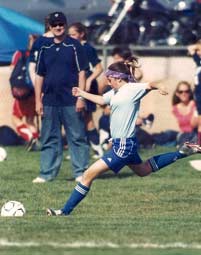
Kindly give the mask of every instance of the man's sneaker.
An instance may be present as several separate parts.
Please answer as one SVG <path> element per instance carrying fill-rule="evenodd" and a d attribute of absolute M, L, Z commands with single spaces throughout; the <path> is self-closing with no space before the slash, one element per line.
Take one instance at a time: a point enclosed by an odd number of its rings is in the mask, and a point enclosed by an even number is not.
<path fill-rule="evenodd" d="M 47 208 L 46 211 L 47 215 L 50 216 L 60 216 L 64 215 L 62 211 L 60 210 L 55 210 L 51 208 Z"/>
<path fill-rule="evenodd" d="M 36 138 L 32 138 L 28 144 L 26 148 L 27 151 L 35 151 L 37 140 Z"/>
<path fill-rule="evenodd" d="M 46 180 L 40 177 L 36 177 L 36 178 L 32 180 L 32 183 L 45 183 L 46 181 Z"/>
<path fill-rule="evenodd" d="M 179 152 L 181 153 L 189 156 L 190 155 L 198 153 L 201 153 L 201 146 L 197 144 L 188 142 L 186 142 L 180 147 Z"/>

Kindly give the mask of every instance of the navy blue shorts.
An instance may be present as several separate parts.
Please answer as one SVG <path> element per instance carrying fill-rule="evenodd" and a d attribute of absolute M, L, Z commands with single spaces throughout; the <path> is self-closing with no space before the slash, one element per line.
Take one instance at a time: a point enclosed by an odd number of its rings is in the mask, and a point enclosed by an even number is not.
<path fill-rule="evenodd" d="M 201 115 L 201 85 L 196 85 L 198 86 L 195 86 L 194 94 L 195 98 L 196 107 L 199 115 Z"/>
<path fill-rule="evenodd" d="M 86 111 L 89 112 L 95 112 L 96 110 L 96 103 L 94 103 L 88 100 L 86 100 Z M 91 88 L 89 92 L 90 93 L 98 95 L 98 84 L 96 80 L 93 80 L 91 86 Z"/>
<path fill-rule="evenodd" d="M 118 139 L 120 138 L 116 139 L 112 139 L 112 147 L 102 158 L 109 168 L 116 173 L 118 173 L 124 166 L 132 164 L 138 164 L 142 163 L 142 160 L 139 155 L 137 150 L 138 146 L 137 139 L 135 138 L 124 138 Z"/>

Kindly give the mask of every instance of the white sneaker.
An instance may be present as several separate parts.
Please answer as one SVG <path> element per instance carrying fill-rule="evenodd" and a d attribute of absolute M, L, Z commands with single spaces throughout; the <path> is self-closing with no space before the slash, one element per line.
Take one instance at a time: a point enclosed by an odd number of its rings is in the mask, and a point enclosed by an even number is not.
<path fill-rule="evenodd" d="M 66 155 L 65 158 L 67 160 L 71 160 L 71 156 L 70 155 Z"/>
<path fill-rule="evenodd" d="M 36 177 L 36 178 L 32 180 L 32 183 L 45 183 L 46 181 L 46 180 L 40 177 Z"/>
<path fill-rule="evenodd" d="M 75 181 L 78 182 L 80 182 L 82 180 L 82 176 L 77 176 L 79 177 L 76 177 Z"/>

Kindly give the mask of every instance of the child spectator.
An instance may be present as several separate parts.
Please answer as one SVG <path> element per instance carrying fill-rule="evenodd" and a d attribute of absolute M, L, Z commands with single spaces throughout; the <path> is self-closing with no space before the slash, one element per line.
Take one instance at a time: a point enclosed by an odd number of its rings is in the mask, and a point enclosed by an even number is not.
<path fill-rule="evenodd" d="M 86 91 L 90 91 L 89 92 L 94 94 L 98 94 L 98 84 L 96 78 L 101 74 L 103 70 L 102 66 L 101 61 L 98 57 L 97 53 L 95 48 L 90 45 L 87 41 L 87 35 L 85 26 L 81 23 L 77 22 L 79 23 L 74 23 L 69 26 L 68 31 L 69 35 L 73 38 L 78 40 L 83 46 L 86 53 L 88 63 L 88 67 L 86 70 Z M 103 151 L 100 142 L 99 134 L 95 126 L 95 124 L 93 118 L 93 114 L 96 110 L 96 104 L 88 100 L 86 100 L 85 120 L 87 132 L 87 136 L 90 144 L 92 148 L 95 153 L 93 156 L 95 158 L 99 158 L 103 155 Z M 91 71 L 90 66 L 92 66 L 93 67 L 93 71 Z"/>

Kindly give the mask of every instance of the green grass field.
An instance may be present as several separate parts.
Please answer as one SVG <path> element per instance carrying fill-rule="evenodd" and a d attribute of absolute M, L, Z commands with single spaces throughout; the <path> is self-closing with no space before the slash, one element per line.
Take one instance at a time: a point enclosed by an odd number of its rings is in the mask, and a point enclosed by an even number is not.
<path fill-rule="evenodd" d="M 32 179 L 38 175 L 39 167 L 39 152 L 26 152 L 24 147 L 7 147 L 8 157 L 6 161 L 0 163 L 0 208 L 6 201 L 15 200 L 23 203 L 27 211 L 25 216 L 20 218 L 10 218 L 0 217 L 0 255 L 21 254 L 38 254 L 92 255 L 113 254 L 164 255 L 183 254 L 194 255 L 201 254 L 201 173 L 192 169 L 188 162 L 189 158 L 179 161 L 155 174 L 142 178 L 133 175 L 129 169 L 125 168 L 116 176 L 111 172 L 101 177 L 95 181 L 87 197 L 75 210 L 70 217 L 47 217 L 44 210 L 48 207 L 58 208 L 63 205 L 76 183 L 72 180 L 70 161 L 64 161 L 60 173 L 55 181 L 43 184 L 32 184 Z M 143 160 L 155 154 L 175 149 L 161 147 L 153 150 L 141 151 Z M 201 155 L 194 155 L 190 159 L 199 159 Z"/>

